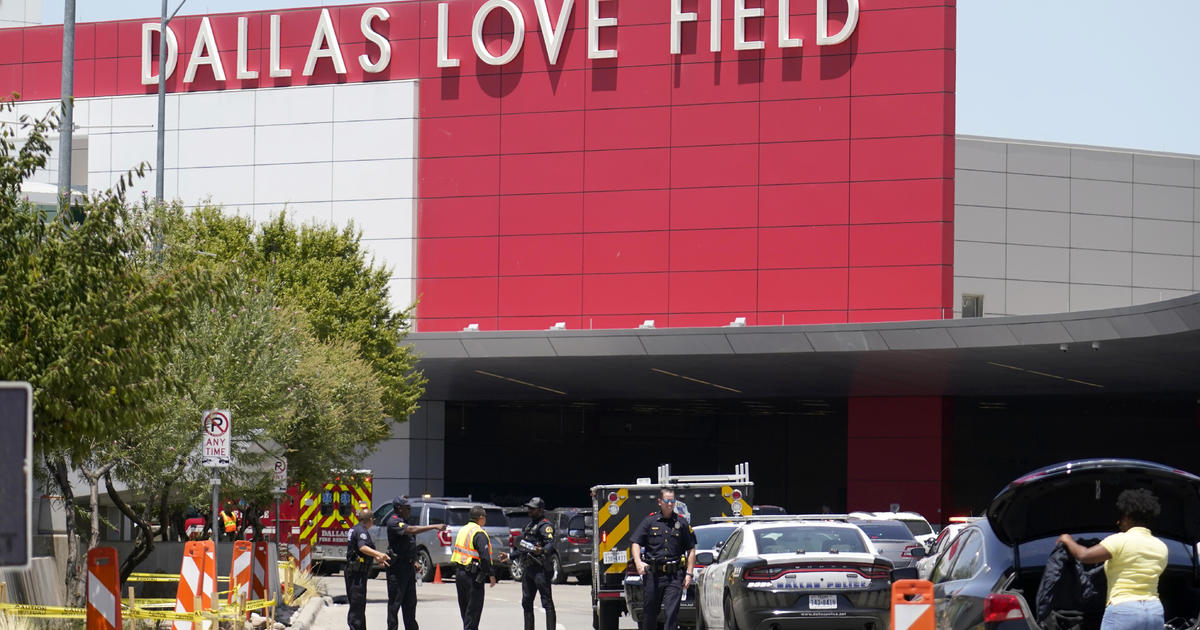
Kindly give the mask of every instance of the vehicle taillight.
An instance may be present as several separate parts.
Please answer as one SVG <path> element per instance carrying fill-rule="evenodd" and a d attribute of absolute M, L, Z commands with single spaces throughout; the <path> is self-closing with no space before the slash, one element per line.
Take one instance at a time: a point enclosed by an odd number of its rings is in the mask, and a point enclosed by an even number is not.
<path fill-rule="evenodd" d="M 606 531 L 602 531 L 601 534 L 601 543 L 603 544 L 607 542 L 608 532 Z"/>
<path fill-rule="evenodd" d="M 740 490 L 734 489 L 731 494 L 732 499 L 737 500 L 741 499 L 742 495 L 742 493 Z"/>
<path fill-rule="evenodd" d="M 445 547 L 453 545 L 453 539 L 451 533 L 447 530 L 439 530 L 438 533 L 438 538 L 441 545 Z"/>
<path fill-rule="evenodd" d="M 617 492 L 610 492 L 608 496 L 608 500 L 610 503 L 614 503 L 619 500 L 619 496 Z"/>
<path fill-rule="evenodd" d="M 1020 620 L 1025 618 L 1020 605 L 1020 601 L 1017 595 L 994 593 L 986 596 L 983 603 L 984 623 L 997 623 L 1008 620 Z"/>
<path fill-rule="evenodd" d="M 913 550 L 924 548 L 920 545 L 907 545 L 901 554 L 901 557 L 909 558 L 913 557 L 912 554 Z"/>
<path fill-rule="evenodd" d="M 510 548 L 515 548 L 516 546 L 518 537 L 521 535 L 521 530 L 517 529 L 510 529 L 509 544 Z"/>
<path fill-rule="evenodd" d="M 585 544 L 591 542 L 591 537 L 574 537 L 568 536 L 567 539 L 568 543 L 575 544 Z"/>
<path fill-rule="evenodd" d="M 758 567 L 745 571 L 744 576 L 747 581 L 768 581 L 773 580 L 783 574 L 785 567 L 771 566 Z"/>

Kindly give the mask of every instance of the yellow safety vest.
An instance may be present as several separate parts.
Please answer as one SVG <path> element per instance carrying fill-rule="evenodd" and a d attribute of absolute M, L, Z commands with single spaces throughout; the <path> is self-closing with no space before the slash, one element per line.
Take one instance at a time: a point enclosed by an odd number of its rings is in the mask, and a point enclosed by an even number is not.
<path fill-rule="evenodd" d="M 474 541 L 475 534 L 483 530 L 476 522 L 470 522 L 459 530 L 456 536 L 451 559 L 452 563 L 463 565 L 467 565 L 480 560 L 479 551 L 475 548 Z M 486 551 L 490 559 L 490 540 Z"/>
<path fill-rule="evenodd" d="M 224 526 L 224 531 L 228 533 L 233 533 L 236 529 L 236 519 L 232 515 L 222 512 L 221 515 Z"/>

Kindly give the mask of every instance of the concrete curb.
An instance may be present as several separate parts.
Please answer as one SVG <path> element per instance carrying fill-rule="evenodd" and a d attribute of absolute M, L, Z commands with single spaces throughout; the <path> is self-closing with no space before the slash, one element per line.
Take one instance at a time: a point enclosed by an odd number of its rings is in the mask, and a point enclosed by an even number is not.
<path fill-rule="evenodd" d="M 297 612 L 290 627 L 294 630 L 309 630 L 320 610 L 326 606 L 332 603 L 332 599 L 327 596 L 322 597 L 314 597 L 304 605 L 302 609 Z"/>

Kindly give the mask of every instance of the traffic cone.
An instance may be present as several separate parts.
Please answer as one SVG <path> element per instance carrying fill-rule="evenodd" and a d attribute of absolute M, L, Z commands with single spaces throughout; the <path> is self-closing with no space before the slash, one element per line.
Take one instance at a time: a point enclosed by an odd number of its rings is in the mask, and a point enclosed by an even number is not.
<path fill-rule="evenodd" d="M 435 573 L 433 583 L 438 584 L 444 583 L 443 582 L 441 575 L 440 565 L 435 565 Z"/>

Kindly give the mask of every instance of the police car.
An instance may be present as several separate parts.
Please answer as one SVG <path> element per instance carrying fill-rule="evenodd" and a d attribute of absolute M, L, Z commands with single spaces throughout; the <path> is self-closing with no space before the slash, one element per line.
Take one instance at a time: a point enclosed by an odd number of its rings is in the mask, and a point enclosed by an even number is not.
<path fill-rule="evenodd" d="M 877 552 L 869 538 L 857 527 L 824 514 L 809 517 L 778 517 L 744 522 L 731 534 L 714 558 L 711 552 L 698 553 L 697 563 L 708 565 L 698 578 L 698 628 L 748 629 L 781 627 L 796 628 L 888 628 L 892 563 Z"/>

